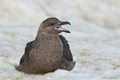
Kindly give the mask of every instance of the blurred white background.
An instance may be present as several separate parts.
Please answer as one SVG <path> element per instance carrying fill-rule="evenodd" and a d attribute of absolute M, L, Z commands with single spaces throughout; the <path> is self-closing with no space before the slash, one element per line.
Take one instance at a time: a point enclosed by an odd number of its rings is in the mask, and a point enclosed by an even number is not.
<path fill-rule="evenodd" d="M 120 80 L 120 0 L 0 0 L 0 80 Z M 14 68 L 14 65 L 19 64 L 19 61 L 24 52 L 24 49 L 27 42 L 31 41 L 35 38 L 37 31 L 38 28 L 41 22 L 48 17 L 56 17 L 60 19 L 62 21 L 67 21 L 71 22 L 72 25 L 67 27 L 67 25 L 65 28 L 71 31 L 71 34 L 67 34 L 63 33 L 64 36 L 66 37 L 70 44 L 74 59 L 76 61 L 76 65 L 74 69 L 73 70 L 69 72 L 64 70 L 58 70 L 52 73 L 50 73 L 43 75 L 24 74 L 24 73 L 16 71 Z"/>
<path fill-rule="evenodd" d="M 8 26 L 21 25 L 21 26 L 28 25 L 32 26 L 39 25 L 41 21 L 42 21 L 47 18 L 50 17 L 54 16 L 59 18 L 63 20 L 69 20 L 73 23 L 77 23 L 78 24 L 86 22 L 90 22 L 95 24 L 98 25 L 111 28 L 119 28 L 120 22 L 119 23 L 120 13 L 120 1 L 118 0 L 74 0 L 76 1 L 70 0 L 51 0 L 53 1 L 47 0 L 0 0 L 0 25 Z"/>

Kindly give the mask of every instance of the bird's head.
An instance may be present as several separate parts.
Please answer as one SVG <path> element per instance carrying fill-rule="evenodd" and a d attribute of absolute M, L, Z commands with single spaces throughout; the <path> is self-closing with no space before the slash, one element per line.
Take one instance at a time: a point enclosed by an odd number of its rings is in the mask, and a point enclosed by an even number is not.
<path fill-rule="evenodd" d="M 57 19 L 57 18 L 52 17 L 50 18 L 49 18 L 45 20 L 42 22 L 40 27 L 42 27 L 40 28 L 50 33 L 57 33 L 58 34 L 62 32 L 70 33 L 70 31 L 61 27 L 63 25 L 67 25 L 67 24 L 71 25 L 70 22 L 66 21 L 63 21 L 63 22 Z"/>

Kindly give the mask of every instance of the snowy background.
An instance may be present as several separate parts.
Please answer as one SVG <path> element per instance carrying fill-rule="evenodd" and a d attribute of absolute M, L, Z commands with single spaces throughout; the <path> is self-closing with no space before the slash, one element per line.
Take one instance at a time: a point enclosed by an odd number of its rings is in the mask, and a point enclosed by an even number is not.
<path fill-rule="evenodd" d="M 120 0 L 0 0 L 0 80 L 120 80 Z M 74 60 L 75 62 L 76 60 L 76 65 L 74 69 L 72 71 L 58 70 L 54 72 L 43 75 L 26 74 L 22 72 L 19 72 L 15 70 L 14 65 L 18 65 L 20 59 L 24 52 L 24 49 L 27 42 L 32 41 L 35 37 L 39 26 L 42 21 L 49 17 L 56 17 L 60 19 L 62 21 L 67 21 L 71 22 L 72 26 L 65 26 L 65 28 L 71 31 L 71 34 L 61 33 L 68 39 L 73 54 Z"/>

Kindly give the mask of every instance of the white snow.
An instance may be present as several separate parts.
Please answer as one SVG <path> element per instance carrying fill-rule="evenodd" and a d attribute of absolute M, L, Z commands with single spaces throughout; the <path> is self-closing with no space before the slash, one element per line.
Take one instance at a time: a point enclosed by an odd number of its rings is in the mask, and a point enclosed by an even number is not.
<path fill-rule="evenodd" d="M 120 80 L 120 9 L 120 0 L 0 0 L 0 80 Z M 72 26 L 62 26 L 71 31 L 71 34 L 63 33 L 62 33 L 67 39 L 69 41 L 70 47 L 72 51 L 74 59 L 75 62 L 76 60 L 76 65 L 74 69 L 71 71 L 61 70 L 57 70 L 54 72 L 43 75 L 28 74 L 21 72 L 15 70 L 14 66 L 19 64 L 19 61 L 24 52 L 24 49 L 27 42 L 34 40 L 39 26 L 42 21 L 47 18 L 53 16 L 54 16 L 58 18 L 63 21 L 67 21 L 71 22 Z"/>

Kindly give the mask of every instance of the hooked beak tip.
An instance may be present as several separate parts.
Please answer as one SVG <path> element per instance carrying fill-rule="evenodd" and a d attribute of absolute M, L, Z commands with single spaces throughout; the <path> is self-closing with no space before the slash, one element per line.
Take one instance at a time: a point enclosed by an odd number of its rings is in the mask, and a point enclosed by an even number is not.
<path fill-rule="evenodd" d="M 66 24 L 71 25 L 71 23 L 67 21 L 63 22 L 61 22 L 60 25 L 68 25 Z"/>

